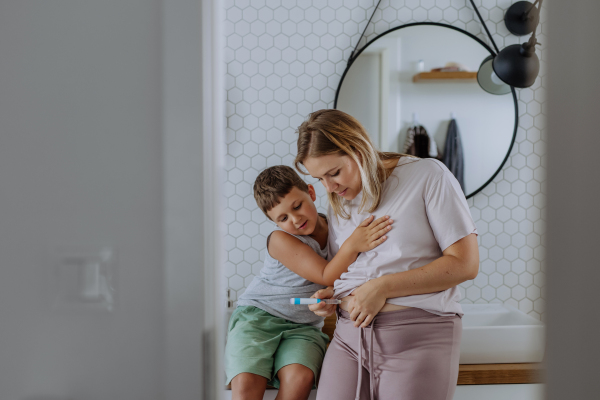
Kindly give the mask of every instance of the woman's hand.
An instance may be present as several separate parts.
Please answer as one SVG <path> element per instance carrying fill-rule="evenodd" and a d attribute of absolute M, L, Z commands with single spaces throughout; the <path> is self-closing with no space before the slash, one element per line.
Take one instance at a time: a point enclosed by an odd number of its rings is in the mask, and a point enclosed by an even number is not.
<path fill-rule="evenodd" d="M 348 311 L 350 314 L 350 319 L 355 321 L 354 326 L 357 327 L 367 327 L 383 307 L 385 304 L 387 298 L 379 284 L 378 279 L 373 279 L 365 283 L 354 290 L 348 304 Z"/>
<path fill-rule="evenodd" d="M 359 253 L 371 250 L 383 243 L 387 238 L 386 234 L 391 230 L 391 225 L 394 221 L 387 215 L 375 220 L 373 215 L 371 215 L 358 226 L 347 240 L 343 243 L 342 247 L 348 247 L 348 250 L 354 251 Z"/>
<path fill-rule="evenodd" d="M 337 305 L 333 304 L 326 304 L 321 302 L 316 304 L 309 305 L 309 309 L 317 315 L 323 317 L 327 317 L 331 315 L 335 312 Z M 334 294 L 333 286 L 329 286 L 314 293 L 310 298 L 325 299 L 332 298 Z"/>

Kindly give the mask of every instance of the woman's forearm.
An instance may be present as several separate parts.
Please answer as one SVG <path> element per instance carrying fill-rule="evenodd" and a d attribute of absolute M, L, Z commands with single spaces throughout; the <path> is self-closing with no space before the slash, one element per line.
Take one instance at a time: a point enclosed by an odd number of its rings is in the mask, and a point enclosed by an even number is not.
<path fill-rule="evenodd" d="M 420 294 L 439 292 L 453 287 L 463 282 L 475 278 L 461 265 L 464 261 L 452 256 L 443 256 L 422 267 L 403 272 L 383 276 L 376 279 L 379 287 L 386 298 L 401 297 Z"/>

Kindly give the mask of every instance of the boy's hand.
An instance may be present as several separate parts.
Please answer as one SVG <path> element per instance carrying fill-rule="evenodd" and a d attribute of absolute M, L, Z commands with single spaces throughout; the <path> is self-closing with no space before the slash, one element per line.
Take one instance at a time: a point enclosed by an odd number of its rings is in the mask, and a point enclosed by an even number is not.
<path fill-rule="evenodd" d="M 348 245 L 350 249 L 359 252 L 365 252 L 374 249 L 387 239 L 386 233 L 390 231 L 393 220 L 388 216 L 384 216 L 374 221 L 373 222 L 374 216 L 371 215 L 358 226 L 349 238 L 345 241 L 343 245 Z"/>
<path fill-rule="evenodd" d="M 333 304 L 326 304 L 322 302 L 315 304 L 309 305 L 309 309 L 317 315 L 323 317 L 327 317 L 331 315 L 335 312 L 337 305 Z M 334 294 L 333 287 L 329 286 L 314 293 L 310 298 L 314 298 L 323 299 L 332 298 Z"/>

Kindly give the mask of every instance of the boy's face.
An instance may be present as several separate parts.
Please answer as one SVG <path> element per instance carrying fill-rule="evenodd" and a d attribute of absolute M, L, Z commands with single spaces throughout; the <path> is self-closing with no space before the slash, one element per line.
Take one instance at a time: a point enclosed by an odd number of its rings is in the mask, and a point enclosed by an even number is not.
<path fill-rule="evenodd" d="M 318 219 L 318 213 L 314 204 L 316 197 L 315 191 L 313 185 L 308 185 L 309 192 L 307 193 L 295 187 L 285 196 L 279 201 L 281 202 L 266 213 L 280 228 L 289 233 L 296 235 L 308 235 L 312 234 L 316 226 Z"/>

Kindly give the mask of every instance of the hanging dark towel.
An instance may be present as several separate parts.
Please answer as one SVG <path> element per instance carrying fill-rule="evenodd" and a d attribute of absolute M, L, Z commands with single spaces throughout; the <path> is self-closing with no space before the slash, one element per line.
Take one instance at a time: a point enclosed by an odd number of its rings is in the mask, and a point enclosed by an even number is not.
<path fill-rule="evenodd" d="M 463 149 L 459 132 L 455 119 L 452 119 L 449 124 L 447 133 L 442 161 L 455 176 L 464 192 L 465 188 L 464 183 L 464 156 Z"/>
<path fill-rule="evenodd" d="M 422 158 L 430 158 L 430 138 L 427 132 L 423 126 L 415 126 L 408 129 L 407 141 L 406 145 L 408 145 L 404 153 L 411 155 Z"/>

